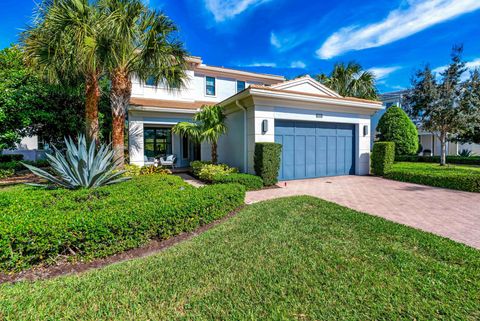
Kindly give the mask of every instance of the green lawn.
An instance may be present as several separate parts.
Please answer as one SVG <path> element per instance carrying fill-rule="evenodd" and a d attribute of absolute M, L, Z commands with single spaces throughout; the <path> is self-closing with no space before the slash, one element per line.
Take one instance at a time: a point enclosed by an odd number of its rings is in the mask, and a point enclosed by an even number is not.
<path fill-rule="evenodd" d="M 269 201 L 249 206 L 232 219 L 193 239 L 173 247 L 155 256 L 117 264 L 80 275 L 30 283 L 5 284 L 0 286 L 0 319 L 11 320 L 47 319 L 84 320 L 248 320 L 261 319 L 282 320 L 286 319 L 313 320 L 432 319 L 480 320 L 480 252 L 458 243 L 361 213 L 315 198 L 304 196 Z"/>
<path fill-rule="evenodd" d="M 411 162 L 400 162 L 393 164 L 392 169 L 385 173 L 384 177 L 391 179 L 407 182 L 466 191 L 475 192 L 480 192 L 480 167 L 476 166 L 460 165 L 453 165 L 441 166 L 435 163 Z"/>

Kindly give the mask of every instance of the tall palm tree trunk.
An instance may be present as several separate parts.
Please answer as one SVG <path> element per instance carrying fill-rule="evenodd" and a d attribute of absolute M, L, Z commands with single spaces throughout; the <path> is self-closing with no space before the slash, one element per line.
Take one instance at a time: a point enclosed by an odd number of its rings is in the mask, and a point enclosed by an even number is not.
<path fill-rule="evenodd" d="M 110 97 L 112 112 L 112 118 L 113 130 L 112 134 L 113 148 L 115 154 L 115 158 L 118 162 L 118 168 L 124 168 L 124 139 L 125 117 L 131 94 L 132 85 L 127 72 L 121 69 L 116 69 L 112 72 L 111 79 L 111 90 Z"/>
<path fill-rule="evenodd" d="M 98 105 L 100 97 L 100 91 L 98 79 L 97 75 L 90 75 L 86 77 L 86 93 L 85 114 L 86 136 L 89 141 L 98 143 L 99 138 L 98 137 L 99 126 L 98 119 Z"/>
<path fill-rule="evenodd" d="M 217 148 L 218 150 L 217 142 L 212 142 L 211 145 L 211 157 L 213 165 L 218 163 L 218 157 Z"/>

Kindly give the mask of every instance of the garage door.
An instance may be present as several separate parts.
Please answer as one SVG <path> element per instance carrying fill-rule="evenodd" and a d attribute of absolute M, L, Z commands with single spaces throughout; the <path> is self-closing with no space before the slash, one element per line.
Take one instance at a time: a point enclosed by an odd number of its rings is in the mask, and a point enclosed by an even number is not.
<path fill-rule="evenodd" d="M 354 157 L 354 136 L 355 130 L 354 125 L 348 124 L 313 122 L 280 120 L 275 120 L 275 142 L 282 144 L 282 158 L 279 179 L 284 180 L 308 178 L 327 176 L 346 175 L 355 174 Z"/>

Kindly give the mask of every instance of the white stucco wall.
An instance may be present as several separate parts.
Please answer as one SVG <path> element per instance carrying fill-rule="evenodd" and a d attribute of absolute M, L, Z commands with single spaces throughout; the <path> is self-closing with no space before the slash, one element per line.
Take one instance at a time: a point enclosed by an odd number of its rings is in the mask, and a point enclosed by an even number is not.
<path fill-rule="evenodd" d="M 244 172 L 245 158 L 244 148 L 245 148 L 244 142 L 245 138 L 244 115 L 244 110 L 238 110 L 227 115 L 226 125 L 228 129 L 227 133 L 220 138 L 218 144 L 219 163 L 224 163 L 237 168 L 242 172 Z"/>

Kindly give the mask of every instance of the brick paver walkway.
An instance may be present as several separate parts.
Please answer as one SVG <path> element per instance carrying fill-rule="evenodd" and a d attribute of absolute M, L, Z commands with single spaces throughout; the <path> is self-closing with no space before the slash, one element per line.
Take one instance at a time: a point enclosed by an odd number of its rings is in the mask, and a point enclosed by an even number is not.
<path fill-rule="evenodd" d="M 434 233 L 471 246 L 480 249 L 480 193 L 472 193 L 438 188 L 394 181 L 375 177 L 361 176 L 340 176 L 305 180 L 288 181 L 285 188 L 283 182 L 279 183 L 282 188 L 248 192 L 246 199 L 247 204 L 275 198 L 297 195 L 309 195 L 321 198 L 357 210 L 382 217 L 389 220 Z"/>

